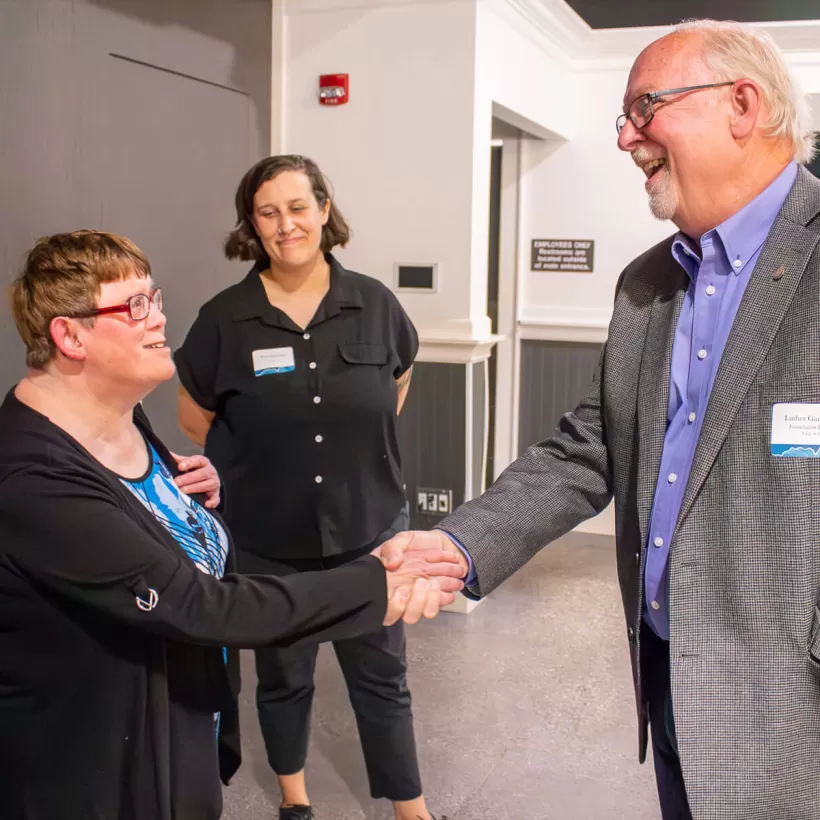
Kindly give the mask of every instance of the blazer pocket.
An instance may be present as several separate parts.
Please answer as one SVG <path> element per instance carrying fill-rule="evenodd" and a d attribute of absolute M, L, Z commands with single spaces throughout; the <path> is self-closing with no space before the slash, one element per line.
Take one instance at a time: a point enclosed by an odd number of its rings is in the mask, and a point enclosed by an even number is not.
<path fill-rule="evenodd" d="M 809 639 L 808 648 L 809 658 L 816 672 L 820 673 L 820 611 L 816 605 Z"/>
<path fill-rule="evenodd" d="M 763 385 L 760 389 L 760 401 L 762 406 L 769 406 L 779 403 L 820 403 L 820 373 L 807 373 L 772 384 Z"/>
<path fill-rule="evenodd" d="M 385 345 L 380 344 L 376 344 L 353 342 L 339 343 L 339 351 L 343 360 L 349 364 L 358 365 L 369 365 L 382 366 L 388 363 L 388 351 Z"/>

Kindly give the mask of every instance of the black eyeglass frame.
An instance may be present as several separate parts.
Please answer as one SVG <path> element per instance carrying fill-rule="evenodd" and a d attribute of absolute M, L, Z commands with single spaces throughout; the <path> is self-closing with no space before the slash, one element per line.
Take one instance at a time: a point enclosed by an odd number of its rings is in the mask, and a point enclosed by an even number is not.
<path fill-rule="evenodd" d="M 133 321 L 143 321 L 147 319 L 150 313 L 152 303 L 161 312 L 163 304 L 161 288 L 157 287 L 152 290 L 150 294 L 140 293 L 132 296 L 124 303 L 120 305 L 111 306 L 100 308 L 87 312 L 68 315 L 66 318 L 92 318 L 97 316 L 124 312 L 129 314 L 129 318 Z M 134 316 L 134 305 L 136 300 L 148 299 L 147 310 L 144 315 L 138 317 Z"/>
<path fill-rule="evenodd" d="M 706 84 L 676 88 L 642 94 L 635 98 L 630 104 L 626 113 L 622 113 L 616 120 L 616 131 L 620 134 L 628 118 L 632 123 L 637 130 L 645 128 L 655 116 L 654 103 L 661 101 L 663 97 L 687 92 L 734 85 L 737 80 Z M 632 113 L 634 106 L 641 100 L 645 100 L 645 107 L 649 113 L 644 113 L 642 125 L 636 121 L 636 116 Z"/>

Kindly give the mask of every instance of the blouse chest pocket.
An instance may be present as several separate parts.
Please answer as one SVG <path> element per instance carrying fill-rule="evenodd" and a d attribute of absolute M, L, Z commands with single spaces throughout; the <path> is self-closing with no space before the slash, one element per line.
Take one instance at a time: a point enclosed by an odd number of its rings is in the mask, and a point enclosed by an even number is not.
<path fill-rule="evenodd" d="M 339 343 L 339 352 L 344 362 L 351 365 L 362 365 L 383 366 L 387 364 L 389 355 L 387 347 L 382 344 L 376 344 L 356 342 Z"/>

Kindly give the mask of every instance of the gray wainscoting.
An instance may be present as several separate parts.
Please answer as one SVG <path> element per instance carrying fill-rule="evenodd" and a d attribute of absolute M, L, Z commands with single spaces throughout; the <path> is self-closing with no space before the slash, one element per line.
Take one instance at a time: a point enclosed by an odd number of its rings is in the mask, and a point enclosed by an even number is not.
<path fill-rule="evenodd" d="M 482 361 L 472 364 L 473 380 L 472 423 L 472 463 L 471 467 L 472 483 L 472 496 L 474 497 L 480 494 L 484 488 L 484 449 L 486 445 L 485 433 L 486 415 L 485 399 L 486 380 L 486 363 Z"/>
<path fill-rule="evenodd" d="M 531 444 L 546 438 L 552 433 L 560 417 L 566 412 L 573 409 L 585 394 L 596 368 L 601 349 L 601 344 L 529 340 L 522 340 L 521 345 L 520 393 L 519 404 L 519 454 L 524 452 Z"/>
<path fill-rule="evenodd" d="M 399 420 L 398 432 L 407 496 L 410 502 L 410 522 L 412 528 L 428 529 L 441 519 L 442 515 L 416 514 L 416 488 L 452 490 L 454 507 L 461 503 L 464 497 L 466 416 L 466 368 L 470 365 L 458 364 L 417 362 L 414 367 L 412 381 L 407 400 Z"/>

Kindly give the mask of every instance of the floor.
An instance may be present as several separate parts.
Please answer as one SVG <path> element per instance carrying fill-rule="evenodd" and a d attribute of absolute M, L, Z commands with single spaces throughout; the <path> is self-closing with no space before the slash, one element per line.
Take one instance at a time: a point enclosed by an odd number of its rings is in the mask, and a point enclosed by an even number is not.
<path fill-rule="evenodd" d="M 552 544 L 469 615 L 447 613 L 409 629 L 409 682 L 413 696 L 420 764 L 430 811 L 453 820 L 655 820 L 659 819 L 651 763 L 637 764 L 637 735 L 627 646 L 615 570 L 613 539 L 572 534 Z M 341 676 L 330 649 L 323 646 L 317 670 L 317 689 L 307 781 L 318 820 L 387 820 L 393 816 L 388 803 L 370 799 L 355 726 Z M 244 657 L 243 726 L 246 762 L 225 794 L 225 820 L 273 820 L 280 794 L 267 764 L 253 706 L 255 682 L 251 655 Z"/>

